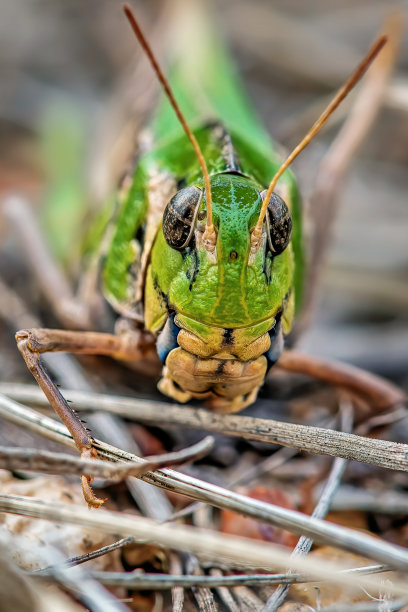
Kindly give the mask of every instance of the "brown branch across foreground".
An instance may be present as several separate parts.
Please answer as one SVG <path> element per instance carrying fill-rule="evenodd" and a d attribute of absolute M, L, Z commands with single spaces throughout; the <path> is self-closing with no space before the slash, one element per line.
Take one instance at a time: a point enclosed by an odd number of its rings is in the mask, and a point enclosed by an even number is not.
<path fill-rule="evenodd" d="M 63 390 L 63 394 L 73 402 L 77 411 L 105 411 L 144 423 L 203 429 L 214 433 L 218 433 L 295 448 L 301 451 L 344 458 L 399 471 L 408 471 L 408 445 L 379 439 L 374 439 L 317 427 L 287 423 L 270 419 L 264 419 L 233 415 L 216 414 L 203 409 L 195 409 L 180 405 L 101 394 Z M 34 386 L 4 384 L 0 384 L 0 391 L 16 399 L 34 402 L 40 405 L 49 405 L 40 389 Z M 5 397 L 0 403 L 0 415 L 9 420 L 17 418 L 10 403 L 9 409 L 4 405 Z M 19 423 L 27 425 L 25 419 Z"/>

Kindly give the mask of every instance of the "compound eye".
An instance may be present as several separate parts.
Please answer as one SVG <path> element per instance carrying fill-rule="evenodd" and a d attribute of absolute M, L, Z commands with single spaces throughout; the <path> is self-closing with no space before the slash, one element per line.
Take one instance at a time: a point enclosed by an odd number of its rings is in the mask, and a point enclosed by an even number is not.
<path fill-rule="evenodd" d="M 169 246 L 177 250 L 181 250 L 187 247 L 193 235 L 196 218 L 199 206 L 202 196 L 202 191 L 195 186 L 185 188 L 176 193 L 167 205 L 163 215 L 163 232 L 165 239 Z"/>
<path fill-rule="evenodd" d="M 274 193 L 273 192 L 268 203 L 266 217 L 268 244 L 269 248 L 273 255 L 277 255 L 283 252 L 289 244 L 292 232 L 292 217 L 288 207 L 281 197 Z M 267 191 L 263 191 L 260 196 L 264 198 Z"/>

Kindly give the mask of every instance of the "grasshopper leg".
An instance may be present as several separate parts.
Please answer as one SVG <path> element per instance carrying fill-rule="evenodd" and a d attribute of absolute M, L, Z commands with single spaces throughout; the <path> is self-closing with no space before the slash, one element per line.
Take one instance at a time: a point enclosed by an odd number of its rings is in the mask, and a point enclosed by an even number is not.
<path fill-rule="evenodd" d="M 407 399 L 406 394 L 396 386 L 390 382 L 357 367 L 333 360 L 319 358 L 304 354 L 296 350 L 284 350 L 281 355 L 275 367 L 288 371 L 313 377 L 333 385 L 349 390 L 367 401 L 378 411 L 405 403 Z"/>
<path fill-rule="evenodd" d="M 148 336 L 142 332 L 138 333 L 117 335 L 94 332 L 81 332 L 40 328 L 38 329 L 22 330 L 16 333 L 17 346 L 25 361 L 27 366 L 47 398 L 50 404 L 67 428 L 83 458 L 96 458 L 97 454 L 93 446 L 93 439 L 75 412 L 69 405 L 52 380 L 41 361 L 41 354 L 49 352 L 62 352 L 107 355 L 119 359 L 136 361 L 141 359 L 150 350 L 152 343 Z M 89 507 L 98 507 L 105 501 L 95 496 L 90 484 L 93 478 L 84 474 L 81 479 L 84 497 Z"/>

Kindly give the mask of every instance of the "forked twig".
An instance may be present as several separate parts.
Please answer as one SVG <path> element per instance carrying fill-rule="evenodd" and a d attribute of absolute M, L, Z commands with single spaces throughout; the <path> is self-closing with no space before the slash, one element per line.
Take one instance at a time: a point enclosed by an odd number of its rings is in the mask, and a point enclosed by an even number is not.
<path fill-rule="evenodd" d="M 0 446 L 0 468 L 11 470 L 18 470 L 37 471 L 54 474 L 73 474 L 80 475 L 84 473 L 97 477 L 109 479 L 115 483 L 125 479 L 129 476 L 139 477 L 160 467 L 164 467 L 192 461 L 199 459 L 206 455 L 212 448 L 214 441 L 211 435 L 190 447 L 174 452 L 144 458 L 145 463 L 140 465 L 124 464 L 117 464 L 110 462 L 95 460 L 87 460 L 71 455 L 35 449 L 30 449 Z"/>
<path fill-rule="evenodd" d="M 152 473 L 145 474 L 142 479 L 149 483 L 187 496 L 193 499 L 209 503 L 217 507 L 231 510 L 276 525 L 300 535 L 305 534 L 320 543 L 327 543 L 371 558 L 381 563 L 389 563 L 393 568 L 408 569 L 408 551 L 400 547 L 381 541 L 366 534 L 310 517 L 296 511 L 265 503 L 166 468 Z M 74 442 L 65 427 L 61 424 L 5 397 L 0 396 L 0 412 L 10 420 L 30 428 L 52 439 L 74 447 Z M 100 456 L 115 461 L 133 461 L 138 464 L 143 463 L 141 458 L 96 440 L 93 443 Z"/>

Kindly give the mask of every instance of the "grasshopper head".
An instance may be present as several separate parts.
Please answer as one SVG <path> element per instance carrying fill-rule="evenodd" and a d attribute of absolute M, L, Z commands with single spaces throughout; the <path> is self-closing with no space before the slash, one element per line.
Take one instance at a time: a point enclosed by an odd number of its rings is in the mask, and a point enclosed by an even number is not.
<path fill-rule="evenodd" d="M 274 194 L 268 205 L 268 215 L 262 227 L 262 235 L 259 248 L 255 254 L 251 254 L 251 232 L 257 221 L 263 201 L 262 189 L 255 181 L 247 177 L 230 173 L 221 173 L 211 177 L 213 227 L 216 234 L 216 247 L 213 252 L 207 249 L 204 241 L 207 217 L 207 206 L 203 185 L 199 183 L 181 190 L 169 202 L 164 213 L 162 229 L 152 259 L 152 269 L 155 284 L 166 297 L 168 307 L 172 310 L 213 325 L 238 327 L 264 320 L 273 315 L 281 306 L 291 287 L 293 264 L 290 246 L 291 218 L 289 209 L 282 199 Z"/>

